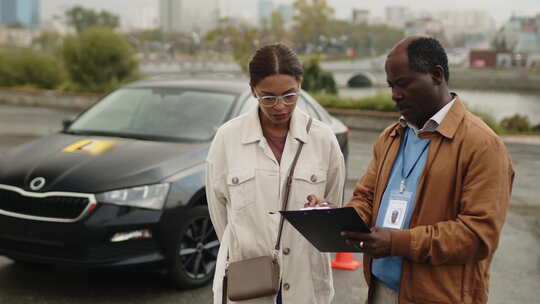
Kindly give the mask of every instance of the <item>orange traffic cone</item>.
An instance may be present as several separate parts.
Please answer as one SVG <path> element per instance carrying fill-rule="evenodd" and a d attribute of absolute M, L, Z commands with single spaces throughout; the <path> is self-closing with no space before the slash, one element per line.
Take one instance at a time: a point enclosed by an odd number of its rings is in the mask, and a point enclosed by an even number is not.
<path fill-rule="evenodd" d="M 332 268 L 335 268 L 349 270 L 354 270 L 362 266 L 362 263 L 355 260 L 353 256 L 353 253 L 349 252 L 337 252 L 335 258 L 332 262 Z"/>

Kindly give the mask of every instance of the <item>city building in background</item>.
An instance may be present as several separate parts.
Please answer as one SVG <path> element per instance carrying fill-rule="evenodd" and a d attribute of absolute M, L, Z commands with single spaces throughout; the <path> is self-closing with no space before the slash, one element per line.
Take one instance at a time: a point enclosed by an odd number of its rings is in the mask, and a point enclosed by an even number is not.
<path fill-rule="evenodd" d="M 42 20 L 40 28 L 42 31 L 51 32 L 57 33 L 61 35 L 67 35 L 65 34 L 75 33 L 75 29 L 71 26 L 67 24 L 63 18 L 56 16 L 54 16 L 49 18 L 45 18 Z"/>
<path fill-rule="evenodd" d="M 493 40 L 489 50 L 480 51 L 476 50 L 471 51 L 470 65 L 477 67 L 532 67 L 536 68 L 540 67 L 540 12 L 533 16 L 512 16 L 500 29 Z"/>
<path fill-rule="evenodd" d="M 446 38 L 451 45 L 456 45 L 467 48 L 488 48 L 496 32 L 496 23 L 493 17 L 485 11 L 473 10 L 447 10 L 443 11 L 436 11 L 431 14 L 432 18 L 440 21 L 444 28 Z"/>
<path fill-rule="evenodd" d="M 0 46 L 13 47 L 11 46 L 22 47 L 28 47 L 32 44 L 32 40 L 39 35 L 39 32 L 37 31 L 21 28 L 0 28 Z"/>
<path fill-rule="evenodd" d="M 387 6 L 385 9 L 385 23 L 391 27 L 404 29 L 407 35 L 417 34 L 422 35 L 431 35 L 443 40 L 450 47 L 477 48 L 487 48 L 496 33 L 496 24 L 494 18 L 485 11 L 477 10 L 470 10 L 416 11 L 404 6 Z"/>
<path fill-rule="evenodd" d="M 40 0 L 0 0 L 0 24 L 7 27 L 14 27 L 32 29 L 38 29 L 40 26 Z"/>
<path fill-rule="evenodd" d="M 126 9 L 124 14 L 121 19 L 121 29 L 127 31 L 134 31 L 154 29 L 159 27 L 157 7 L 131 7 Z"/>
<path fill-rule="evenodd" d="M 440 40 L 444 40 L 446 36 L 445 35 L 445 29 L 443 23 L 439 20 L 433 18 L 427 17 L 419 18 L 408 21 L 405 24 L 405 36 L 416 35 L 425 35 L 429 36 L 434 37 Z"/>
<path fill-rule="evenodd" d="M 273 12 L 278 12 L 281 16 L 283 20 L 285 27 L 289 27 L 292 23 L 294 14 L 294 10 L 292 6 L 288 4 L 281 4 L 277 5 L 271 0 L 258 0 L 257 5 L 258 18 L 259 24 L 264 24 L 271 20 Z M 235 17 L 231 16 L 226 16 L 229 17 Z"/>
<path fill-rule="evenodd" d="M 198 35 L 201 35 L 216 27 L 220 17 L 219 4 L 219 0 L 199 0 L 195 1 L 191 0 L 159 0 L 159 19 L 161 28 L 166 32 L 173 32 L 194 33 Z"/>
<path fill-rule="evenodd" d="M 515 26 L 515 19 L 520 26 L 518 31 L 514 31 L 514 37 L 511 39 L 515 44 L 508 42 L 507 46 L 511 47 L 514 54 L 514 62 L 516 66 L 539 67 L 540 65 L 540 13 L 537 13 L 535 16 L 531 17 L 511 18 L 509 23 Z"/>
<path fill-rule="evenodd" d="M 357 24 L 368 24 L 369 22 L 370 12 L 369 10 L 361 9 L 353 9 L 352 12 L 352 23 Z"/>
<path fill-rule="evenodd" d="M 533 17 L 527 16 L 513 16 L 503 25 L 496 38 L 497 48 L 513 50 L 519 44 L 520 40 L 524 39 L 528 40 L 532 39 L 525 37 L 527 36 L 531 36 L 530 34 L 536 35 L 540 34 L 540 13 Z M 521 37 L 525 36 L 524 38 Z"/>
<path fill-rule="evenodd" d="M 470 51 L 469 58 L 469 67 L 481 68 L 510 67 L 512 66 L 512 53 L 509 51 L 500 51 L 489 49 L 475 49 Z"/>
<path fill-rule="evenodd" d="M 405 28 L 406 23 L 414 19 L 413 11 L 409 8 L 405 6 L 386 6 L 385 9 L 385 18 L 386 24 L 392 27 L 399 28 Z"/>
<path fill-rule="evenodd" d="M 294 7 L 293 9 L 292 5 L 284 4 L 280 4 L 279 6 L 278 4 L 277 10 L 281 15 L 284 21 L 285 26 L 289 26 L 292 24 L 294 15 Z"/>

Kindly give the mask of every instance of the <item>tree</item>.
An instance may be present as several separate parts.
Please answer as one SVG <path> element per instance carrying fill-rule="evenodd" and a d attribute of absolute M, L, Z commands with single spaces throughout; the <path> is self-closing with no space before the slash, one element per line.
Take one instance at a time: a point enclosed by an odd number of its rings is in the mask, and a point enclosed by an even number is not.
<path fill-rule="evenodd" d="M 25 28 L 25 25 L 23 24 L 19 21 L 15 21 L 7 25 L 7 28 L 17 29 L 21 29 Z"/>
<path fill-rule="evenodd" d="M 311 93 L 317 93 L 322 92 L 328 94 L 338 94 L 337 86 L 332 74 L 329 72 L 322 70 L 319 63 L 319 58 L 313 57 L 306 63 L 304 63 L 304 74 L 303 79 L 302 88 Z"/>
<path fill-rule="evenodd" d="M 217 28 L 207 33 L 206 38 L 207 41 L 216 43 L 221 46 L 222 50 L 228 47 L 232 49 L 233 58 L 240 66 L 245 73 L 248 69 L 248 63 L 251 57 L 260 45 L 261 32 L 257 28 L 244 24 L 239 24 L 228 18 L 225 18 L 220 20 Z"/>
<path fill-rule="evenodd" d="M 61 46 L 62 42 L 62 38 L 60 34 L 55 32 L 49 31 L 43 31 L 40 35 L 32 39 L 32 46 L 42 51 L 50 53 L 54 53 Z"/>
<path fill-rule="evenodd" d="M 371 25 L 359 24 L 357 25 L 351 24 L 349 30 L 348 41 L 347 46 L 355 50 L 359 56 L 370 56 L 388 52 L 397 42 L 404 38 L 404 32 L 401 30 L 392 28 L 385 25 Z"/>
<path fill-rule="evenodd" d="M 101 92 L 108 91 L 117 87 L 123 83 L 132 79 L 137 76 L 137 72 L 138 64 L 134 57 L 134 53 L 130 45 L 126 40 L 109 29 L 100 27 L 91 27 L 84 31 L 79 36 L 69 36 L 65 38 L 61 53 L 67 70 L 73 83 L 77 89 L 88 91 Z"/>
<path fill-rule="evenodd" d="M 295 41 L 299 46 L 302 51 L 310 51 L 310 45 L 315 47 L 316 51 L 321 46 L 330 35 L 328 28 L 329 22 L 333 19 L 334 9 L 328 5 L 326 0 L 295 0 L 293 6 L 296 12 L 294 17 L 295 23 L 294 30 Z"/>
<path fill-rule="evenodd" d="M 74 27 L 78 33 L 82 32 L 86 29 L 92 26 L 100 26 L 109 28 L 114 29 L 119 26 L 119 16 L 116 15 L 103 10 L 99 13 L 91 9 L 88 9 L 80 6 L 76 6 L 64 12 L 67 20 L 67 24 Z"/>
<path fill-rule="evenodd" d="M 285 28 L 285 21 L 282 15 L 278 10 L 274 10 L 271 15 L 270 20 L 263 20 L 262 30 L 260 39 L 263 44 L 282 42 L 289 39 L 289 34 Z"/>

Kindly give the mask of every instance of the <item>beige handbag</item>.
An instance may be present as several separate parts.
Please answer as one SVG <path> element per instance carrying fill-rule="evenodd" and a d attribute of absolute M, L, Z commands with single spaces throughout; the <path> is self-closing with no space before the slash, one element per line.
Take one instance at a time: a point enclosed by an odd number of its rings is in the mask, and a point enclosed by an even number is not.
<path fill-rule="evenodd" d="M 222 302 L 223 304 L 227 303 L 227 298 L 233 301 L 239 301 L 251 299 L 273 295 L 278 293 L 280 285 L 280 270 L 277 258 L 280 247 L 280 242 L 284 220 L 282 216 L 280 222 L 278 236 L 274 250 L 274 255 L 270 256 L 262 256 L 230 263 L 226 269 L 223 281 Z M 304 143 L 299 140 L 299 146 L 294 159 L 287 179 L 285 191 L 282 204 L 282 210 L 286 210 L 289 198 L 290 188 L 295 167 Z M 309 133 L 312 121 L 310 116 L 306 129 L 307 133 Z"/>

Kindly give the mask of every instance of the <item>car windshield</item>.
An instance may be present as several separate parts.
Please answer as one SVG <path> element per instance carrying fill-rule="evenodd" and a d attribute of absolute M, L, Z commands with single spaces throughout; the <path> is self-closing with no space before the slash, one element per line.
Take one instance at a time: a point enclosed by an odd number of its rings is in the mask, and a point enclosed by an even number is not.
<path fill-rule="evenodd" d="M 113 136 L 153 140 L 184 141 L 203 141 L 210 140 L 219 126 L 223 123 L 237 95 L 225 93 L 176 88 L 124 88 L 111 93 L 77 119 L 65 133 L 78 134 Z"/>

